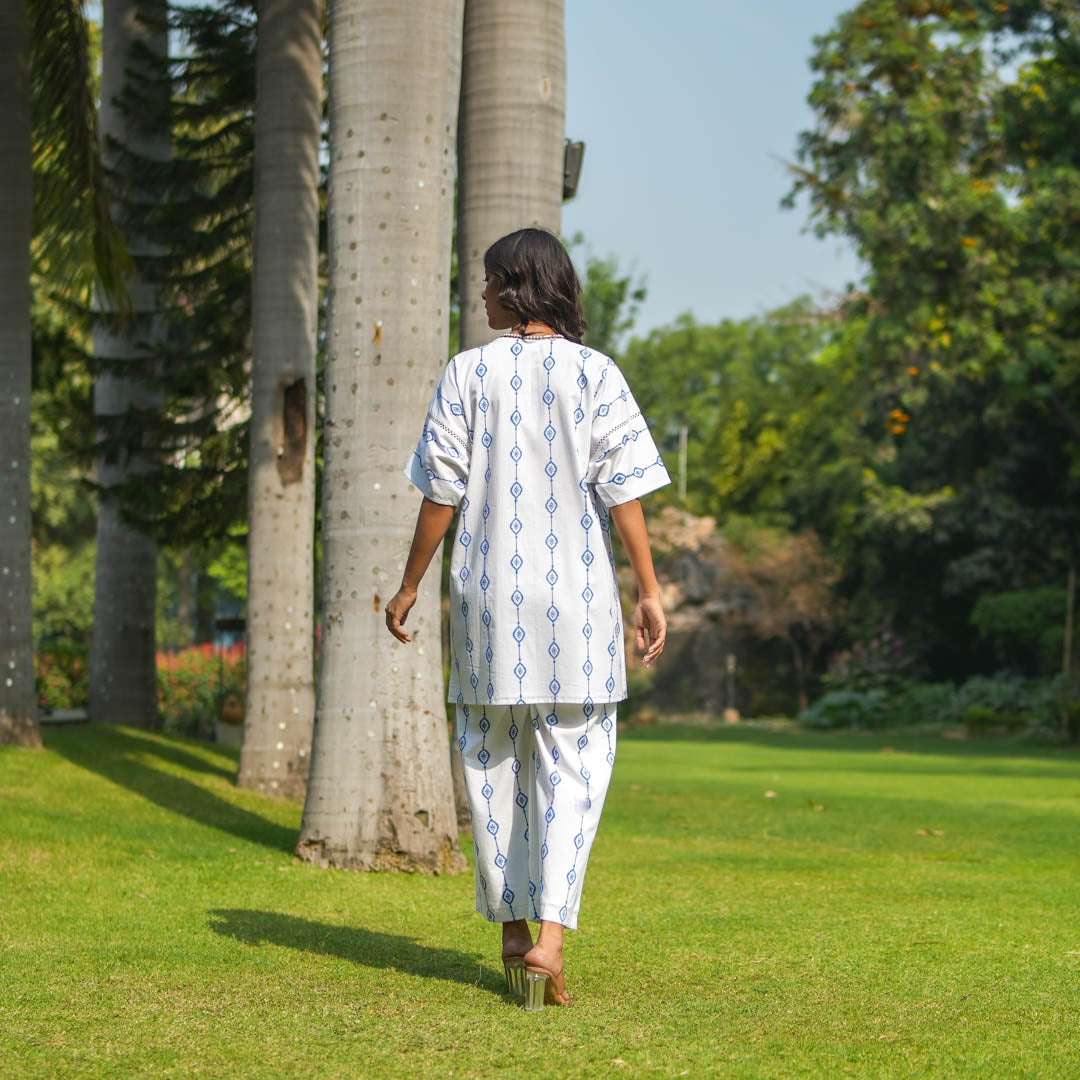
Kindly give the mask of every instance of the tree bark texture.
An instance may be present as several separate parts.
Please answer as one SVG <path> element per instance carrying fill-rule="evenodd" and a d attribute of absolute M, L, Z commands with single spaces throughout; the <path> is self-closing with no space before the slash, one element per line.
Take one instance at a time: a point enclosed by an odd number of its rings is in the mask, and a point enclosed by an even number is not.
<path fill-rule="evenodd" d="M 466 0 L 460 102 L 458 161 L 458 267 L 461 347 L 466 349 L 491 339 L 494 332 L 489 329 L 483 303 L 483 253 L 501 235 L 535 224 L 559 233 L 561 225 L 565 114 L 564 0 Z"/>
<path fill-rule="evenodd" d="M 343 867 L 454 870 L 465 866 L 458 844 L 447 747 L 440 645 L 438 553 L 409 619 L 412 645 L 399 644 L 386 630 L 383 608 L 400 581 L 421 497 L 401 473 L 422 427 L 424 412 L 447 358 L 450 259 L 462 1 L 443 0 L 417 6 L 384 0 L 331 0 L 329 82 L 330 171 L 328 196 L 330 279 L 323 500 L 323 632 L 312 759 L 298 854 L 311 861 Z"/>
<path fill-rule="evenodd" d="M 247 682 L 243 744 L 239 764 L 238 785 L 302 799 L 306 788 L 314 710 L 313 601 L 315 364 L 317 321 L 318 198 L 322 87 L 322 0 L 260 0 L 257 13 L 252 405 L 248 503 Z"/>
<path fill-rule="evenodd" d="M 26 3 L 7 2 L 0 6 L 0 143 L 0 327 L 0 743 L 40 746 L 33 661 L 31 575 L 30 460 L 31 357 L 30 302 L 30 259 L 32 178 L 29 67 L 29 38 Z"/>
<path fill-rule="evenodd" d="M 109 445 L 99 456 L 96 469 L 99 491 L 93 634 L 89 669 L 91 714 L 95 719 L 138 726 L 154 726 L 157 715 L 155 624 L 157 545 L 153 538 L 127 524 L 110 489 L 130 478 L 153 471 L 152 460 L 137 434 L 131 434 L 124 446 Z M 131 75 L 159 78 L 156 67 L 167 62 L 166 7 L 164 0 L 105 0 L 103 7 L 100 133 L 105 164 L 117 174 L 117 156 L 111 149 L 110 138 L 131 151 L 163 161 L 171 150 L 166 107 L 159 101 L 147 101 L 145 112 L 135 118 L 118 103 Z M 135 263 L 128 285 L 134 315 L 121 324 L 105 306 L 94 323 L 93 348 L 98 369 L 94 389 L 94 411 L 103 437 L 123 415 L 161 409 L 161 390 L 154 376 L 153 342 L 163 332 L 156 289 L 140 264 L 162 254 L 129 224 L 124 227 L 125 241 Z M 120 215 L 129 221 L 142 196 L 127 179 L 113 178 L 114 198 Z M 137 43 L 150 52 L 136 56 Z"/>

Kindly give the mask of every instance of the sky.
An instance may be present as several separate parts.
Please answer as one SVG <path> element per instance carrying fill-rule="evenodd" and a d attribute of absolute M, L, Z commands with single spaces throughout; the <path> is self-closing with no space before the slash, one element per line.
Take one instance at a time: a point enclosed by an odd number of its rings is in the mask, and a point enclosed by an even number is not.
<path fill-rule="evenodd" d="M 567 64 L 566 136 L 587 144 L 577 196 L 564 205 L 562 235 L 584 234 L 588 253 L 615 257 L 622 271 L 644 277 L 648 294 L 638 313 L 633 333 L 647 333 L 689 310 L 701 323 L 760 314 L 807 293 L 819 299 L 858 278 L 860 270 L 850 245 L 840 237 L 820 240 L 805 231 L 807 208 L 781 209 L 780 202 L 790 186 L 782 160 L 794 160 L 798 132 L 812 123 L 806 97 L 813 83 L 808 61 L 814 34 L 826 32 L 853 0 L 580 0 L 565 0 Z M 89 4 L 91 16 L 100 18 L 100 3 Z"/>
<path fill-rule="evenodd" d="M 567 84 L 566 136 L 587 144 L 577 196 L 564 205 L 562 235 L 584 234 L 588 251 L 597 256 L 615 256 L 623 272 L 633 268 L 646 279 L 648 295 L 639 312 L 633 332 L 644 334 L 688 310 L 701 323 L 760 314 L 807 293 L 816 297 L 839 291 L 860 275 L 851 245 L 840 238 L 820 240 L 806 231 L 806 205 L 787 211 L 778 205 L 790 186 L 782 160 L 794 160 L 798 133 L 813 120 L 806 98 L 813 81 L 808 62 L 814 35 L 829 30 L 838 14 L 854 6 L 854 0 L 670 0 L 660 4 L 638 0 L 566 0 Z"/>

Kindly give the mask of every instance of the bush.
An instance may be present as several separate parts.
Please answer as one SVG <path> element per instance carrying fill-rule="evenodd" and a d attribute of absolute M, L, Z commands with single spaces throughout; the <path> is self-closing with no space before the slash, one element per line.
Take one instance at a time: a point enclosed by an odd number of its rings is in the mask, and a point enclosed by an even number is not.
<path fill-rule="evenodd" d="M 159 652 L 157 660 L 158 699 L 161 724 L 164 730 L 187 735 L 209 735 L 220 712 L 222 702 L 228 694 L 243 698 L 245 678 L 245 649 L 242 642 L 223 650 L 207 643 L 167 652 Z"/>
<path fill-rule="evenodd" d="M 1031 734 L 1061 732 L 1063 712 L 1066 717 L 1080 699 L 1080 691 L 1061 676 L 1051 679 L 1028 679 L 1007 674 L 998 674 L 990 677 L 979 676 L 970 679 L 957 690 L 954 706 L 954 717 L 973 731 L 1001 728 L 1011 731 L 1027 731 Z"/>
<path fill-rule="evenodd" d="M 882 721 L 886 712 L 886 693 L 881 690 L 835 690 L 827 693 L 798 715 L 798 721 L 809 727 L 829 729 L 844 727 L 867 728 L 886 726 Z"/>
<path fill-rule="evenodd" d="M 952 683 L 925 683 L 912 681 L 904 683 L 889 702 L 890 726 L 936 726 L 948 722 L 956 689 Z"/>
<path fill-rule="evenodd" d="M 88 673 L 88 648 L 80 642 L 55 641 L 37 648 L 35 655 L 35 679 L 38 702 L 41 709 L 49 711 L 85 707 L 89 696 Z"/>
<path fill-rule="evenodd" d="M 1029 671 L 1033 673 L 1052 671 L 1060 664 L 1067 595 L 1063 588 L 1024 589 L 981 595 L 975 604 L 969 620 L 982 639 L 989 642 L 994 650 L 997 663 L 1004 667 Z"/>
<path fill-rule="evenodd" d="M 891 693 L 879 688 L 860 690 L 831 690 L 798 715 L 799 722 L 809 727 L 828 729 L 845 727 L 867 729 L 901 727 L 962 725 L 973 733 L 1000 731 L 1059 737 L 1064 723 L 1073 739 L 1080 735 L 1080 688 L 1061 677 L 1047 680 L 1027 679 L 1006 673 L 972 678 L 958 688 L 949 683 L 900 682 Z"/>
<path fill-rule="evenodd" d="M 905 651 L 903 639 L 886 627 L 865 642 L 858 642 L 833 657 L 823 681 L 831 690 L 860 692 L 875 690 L 894 692 L 904 685 L 912 661 Z"/>

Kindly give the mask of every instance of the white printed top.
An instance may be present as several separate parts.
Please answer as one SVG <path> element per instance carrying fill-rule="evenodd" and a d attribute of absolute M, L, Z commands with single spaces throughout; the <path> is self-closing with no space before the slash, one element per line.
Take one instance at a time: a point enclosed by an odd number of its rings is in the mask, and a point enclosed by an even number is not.
<path fill-rule="evenodd" d="M 439 381 L 406 475 L 429 500 L 461 508 L 451 561 L 451 655 L 449 700 L 470 705 L 563 702 L 614 702 L 627 697 L 620 606 L 611 549 L 608 507 L 632 500 L 671 481 L 623 374 L 609 357 L 561 337 L 529 339 L 506 335 L 452 357 Z"/>

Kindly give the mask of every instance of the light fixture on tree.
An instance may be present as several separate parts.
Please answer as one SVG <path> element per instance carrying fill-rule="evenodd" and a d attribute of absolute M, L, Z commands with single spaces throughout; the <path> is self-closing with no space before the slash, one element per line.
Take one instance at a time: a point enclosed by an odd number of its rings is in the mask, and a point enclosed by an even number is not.
<path fill-rule="evenodd" d="M 563 200 L 569 200 L 575 196 L 580 176 L 585 146 L 584 141 L 574 141 L 566 139 L 564 149 Z"/>

